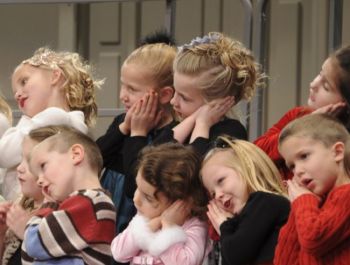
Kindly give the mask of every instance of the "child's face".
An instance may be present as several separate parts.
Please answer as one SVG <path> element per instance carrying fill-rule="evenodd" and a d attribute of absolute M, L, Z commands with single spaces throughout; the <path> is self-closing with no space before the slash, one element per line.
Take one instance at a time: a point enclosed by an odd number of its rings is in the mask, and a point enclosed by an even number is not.
<path fill-rule="evenodd" d="M 37 182 L 41 188 L 43 193 L 45 196 L 54 200 L 60 202 L 67 198 L 75 190 L 74 175 L 74 164 L 72 160 L 72 156 L 71 149 L 64 153 L 60 153 L 56 151 L 49 151 L 47 142 L 44 141 L 38 145 L 31 151 L 30 167 L 32 171 L 38 178 Z"/>
<path fill-rule="evenodd" d="M 342 171 L 342 163 L 340 163 L 344 157 L 344 152 L 339 154 L 335 149 L 335 144 L 331 147 L 326 147 L 322 142 L 314 140 L 309 137 L 294 136 L 290 136 L 282 143 L 279 150 L 285 160 L 287 165 L 294 174 L 294 176 L 299 184 L 303 186 L 318 196 L 322 196 L 329 193 L 332 188 L 336 186 L 338 178 Z"/>
<path fill-rule="evenodd" d="M 48 103 L 53 93 L 51 86 L 51 77 L 52 71 L 32 66 L 27 64 L 23 64 L 18 67 L 15 71 L 12 77 L 12 85 L 14 96 L 19 108 L 22 112 L 24 114 L 31 117 L 42 111 L 48 107 Z"/>
<path fill-rule="evenodd" d="M 196 78 L 188 75 L 181 74 L 175 71 L 174 76 L 174 86 L 175 92 L 173 97 L 170 102 L 174 110 L 181 119 L 184 119 L 189 116 L 193 113 L 200 107 L 206 103 L 201 93 L 200 89 L 198 89 L 198 83 Z"/>
<path fill-rule="evenodd" d="M 247 190 L 247 186 L 237 171 L 230 167 L 226 166 L 232 153 L 227 150 L 223 150 L 216 153 L 207 161 L 205 163 L 202 169 L 202 179 L 203 183 L 211 198 L 215 199 L 218 203 L 222 209 L 233 214 L 237 214 L 241 211 L 248 199 L 249 195 Z"/>
<path fill-rule="evenodd" d="M 149 76 L 149 72 L 145 71 L 144 66 L 141 66 L 135 63 L 130 63 L 128 64 L 123 64 L 121 71 L 121 82 L 120 97 L 119 95 L 121 101 L 125 107 L 126 111 L 131 108 L 132 105 L 142 99 L 144 95 L 152 90 L 157 90 L 153 80 Z"/>
<path fill-rule="evenodd" d="M 22 144 L 22 160 L 20 164 L 18 165 L 17 170 L 18 179 L 20 184 L 22 193 L 24 196 L 32 198 L 36 200 L 40 200 L 44 199 L 42 194 L 41 189 L 37 183 L 37 178 L 33 175 L 29 169 L 29 156 L 31 151 L 36 144 L 39 144 L 35 141 L 34 141 L 28 137 L 25 137 Z"/>
<path fill-rule="evenodd" d="M 159 217 L 163 212 L 163 211 L 169 207 L 171 203 L 166 196 L 162 192 L 158 192 L 156 199 L 155 194 L 156 188 L 145 180 L 139 171 L 136 178 L 137 189 L 136 189 L 133 200 L 138 213 L 149 219 L 154 219 L 152 218 Z"/>
<path fill-rule="evenodd" d="M 329 58 L 323 63 L 321 71 L 310 84 L 310 91 L 308 101 L 308 106 L 313 109 L 317 109 L 324 106 L 344 101 L 340 93 L 338 88 L 338 84 L 337 65 L 335 64 L 333 59 Z"/>

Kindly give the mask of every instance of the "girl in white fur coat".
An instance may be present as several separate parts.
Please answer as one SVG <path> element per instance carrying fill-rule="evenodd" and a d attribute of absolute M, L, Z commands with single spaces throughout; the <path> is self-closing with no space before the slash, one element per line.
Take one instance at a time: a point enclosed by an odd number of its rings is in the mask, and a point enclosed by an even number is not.
<path fill-rule="evenodd" d="M 8 169 L 3 181 L 2 193 L 7 200 L 13 200 L 17 198 L 19 194 L 19 182 L 18 184 L 15 168 L 22 160 L 21 151 L 21 145 L 24 137 L 33 129 L 50 125 L 65 125 L 73 127 L 85 133 L 88 133 L 88 126 L 93 124 L 96 117 L 97 109 L 95 98 L 95 88 L 100 86 L 102 82 L 93 79 L 90 67 L 77 53 L 67 52 L 56 52 L 46 48 L 39 48 L 32 57 L 21 62 L 16 68 L 12 76 L 12 87 L 15 99 L 20 110 L 23 114 L 17 125 L 6 130 L 0 141 L 0 167 Z"/>
<path fill-rule="evenodd" d="M 198 265 L 202 263 L 210 248 L 208 241 L 206 221 L 200 220 L 205 216 L 207 197 L 199 181 L 200 159 L 192 149 L 176 143 L 167 143 L 162 145 L 146 147 L 141 153 L 138 172 L 136 177 L 137 189 L 134 196 L 134 203 L 138 212 L 126 229 L 113 240 L 111 248 L 114 259 L 119 262 L 129 262 L 133 264 L 160 264 L 171 265 L 175 264 L 188 265 Z"/>

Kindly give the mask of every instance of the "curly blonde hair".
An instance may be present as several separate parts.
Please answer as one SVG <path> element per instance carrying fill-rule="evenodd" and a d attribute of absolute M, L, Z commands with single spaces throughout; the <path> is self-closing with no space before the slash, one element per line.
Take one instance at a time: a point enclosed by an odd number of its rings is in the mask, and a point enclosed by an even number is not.
<path fill-rule="evenodd" d="M 263 87 L 265 76 L 261 71 L 261 67 L 255 60 L 251 52 L 243 44 L 236 40 L 230 38 L 221 33 L 215 32 L 211 32 L 202 38 L 197 38 L 179 48 L 179 51 L 174 62 L 174 71 L 182 74 L 191 75 L 199 78 L 198 88 L 202 90 L 202 94 L 205 99 L 209 101 L 218 98 L 229 96 L 234 96 L 236 104 L 242 99 L 249 101 L 253 96 L 257 87 Z"/>
<path fill-rule="evenodd" d="M 20 64 L 28 64 L 32 66 L 50 70 L 60 69 L 66 79 L 63 87 L 66 100 L 70 110 L 79 110 L 84 113 L 85 123 L 89 126 L 94 125 L 97 114 L 97 107 L 95 93 L 96 88 L 100 88 L 104 82 L 104 80 L 96 80 L 93 78 L 92 67 L 81 58 L 79 54 L 72 52 L 56 52 L 46 47 L 42 47 L 37 50 L 31 58 L 25 60 Z"/>

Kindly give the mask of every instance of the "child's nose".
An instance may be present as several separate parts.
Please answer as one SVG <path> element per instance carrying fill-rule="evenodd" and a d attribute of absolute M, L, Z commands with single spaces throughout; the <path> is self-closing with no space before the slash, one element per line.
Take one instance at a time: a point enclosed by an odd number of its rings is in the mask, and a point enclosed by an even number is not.
<path fill-rule="evenodd" d="M 22 162 L 17 166 L 16 170 L 18 174 L 23 174 L 24 172 L 24 166 Z"/>
<path fill-rule="evenodd" d="M 171 100 L 170 101 L 171 106 L 172 105 L 176 105 L 177 101 L 177 96 L 175 92 Z"/>
<path fill-rule="evenodd" d="M 310 90 L 315 91 L 317 90 L 319 84 L 320 76 L 321 75 L 317 75 L 310 84 Z"/>

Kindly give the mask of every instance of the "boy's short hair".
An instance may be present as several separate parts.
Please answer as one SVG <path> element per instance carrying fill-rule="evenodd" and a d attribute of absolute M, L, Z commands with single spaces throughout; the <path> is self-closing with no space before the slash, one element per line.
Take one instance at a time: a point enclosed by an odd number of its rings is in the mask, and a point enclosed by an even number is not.
<path fill-rule="evenodd" d="M 79 144 L 83 146 L 88 163 L 93 171 L 100 175 L 103 165 L 103 161 L 101 153 L 96 143 L 87 135 L 71 127 L 65 126 L 60 126 L 61 128 L 58 133 L 50 137 L 45 140 L 48 145 L 48 151 L 56 151 L 60 153 L 64 153 L 68 151 L 74 144 Z"/>

